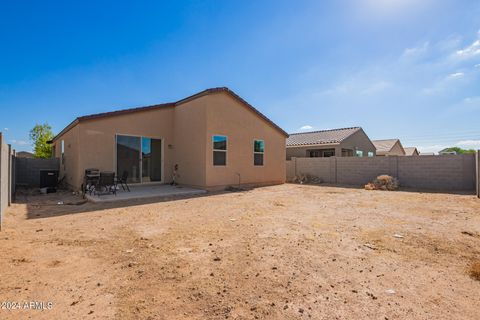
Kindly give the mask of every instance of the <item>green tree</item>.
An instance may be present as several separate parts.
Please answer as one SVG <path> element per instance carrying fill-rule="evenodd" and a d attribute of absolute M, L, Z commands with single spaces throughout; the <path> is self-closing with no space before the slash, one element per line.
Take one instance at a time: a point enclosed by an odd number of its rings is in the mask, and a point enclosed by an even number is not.
<path fill-rule="evenodd" d="M 475 153 L 475 150 L 471 149 L 463 149 L 459 147 L 449 147 L 451 148 L 446 148 L 445 151 L 449 152 L 454 151 L 458 154 Z"/>
<path fill-rule="evenodd" d="M 52 145 L 46 142 L 52 140 L 54 136 L 52 131 L 51 126 L 46 123 L 42 125 L 36 124 L 34 128 L 30 130 L 30 139 L 34 147 L 34 158 L 50 158 L 52 155 Z"/>

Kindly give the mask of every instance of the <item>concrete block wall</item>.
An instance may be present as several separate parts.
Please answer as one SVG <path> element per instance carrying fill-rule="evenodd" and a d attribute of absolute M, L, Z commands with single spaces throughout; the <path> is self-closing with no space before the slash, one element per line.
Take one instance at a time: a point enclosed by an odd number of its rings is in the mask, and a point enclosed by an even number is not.
<path fill-rule="evenodd" d="M 308 174 L 320 178 L 323 182 L 328 183 L 334 183 L 335 177 L 335 172 L 331 170 L 331 164 L 333 157 L 331 158 L 295 158 L 288 162 L 293 162 L 293 167 L 296 167 L 297 174 Z"/>
<path fill-rule="evenodd" d="M 16 176 L 16 186 L 33 187 L 39 187 L 40 183 L 40 170 L 59 170 L 59 158 L 42 159 L 16 158 L 15 164 L 16 168 L 15 176 Z"/>
<path fill-rule="evenodd" d="M 9 151 L 9 147 L 4 140 L 4 137 L 0 131 L 0 229 L 1 231 L 3 215 L 6 208 L 8 207 L 10 199 L 9 190 L 9 184 L 10 180 L 9 175 L 9 168 L 10 164 L 9 157 L 10 159 Z"/>
<path fill-rule="evenodd" d="M 364 185 L 378 176 L 380 171 L 384 174 L 393 174 L 395 169 L 396 165 L 392 159 L 385 157 L 341 157 L 337 159 L 337 179 L 336 183 L 340 184 L 355 185 Z"/>
<path fill-rule="evenodd" d="M 341 157 L 319 158 L 294 158 L 286 163 L 290 169 L 287 173 L 287 181 L 297 174 L 308 174 L 319 177 L 326 183 L 361 186 L 371 181 L 376 177 L 383 174 L 387 174 L 398 178 L 402 187 L 446 191 L 475 191 L 477 173 L 475 159 L 475 155 L 466 154 L 464 155 L 426 156 L 411 157 L 401 156 L 377 157 Z"/>
<path fill-rule="evenodd" d="M 477 150 L 476 157 L 476 193 L 478 198 L 480 198 L 480 150 Z"/>
<path fill-rule="evenodd" d="M 402 186 L 414 188 L 427 189 L 456 190 L 474 190 L 475 182 L 475 159 L 474 155 L 444 155 L 440 156 L 399 157 L 399 164 L 398 177 Z"/>

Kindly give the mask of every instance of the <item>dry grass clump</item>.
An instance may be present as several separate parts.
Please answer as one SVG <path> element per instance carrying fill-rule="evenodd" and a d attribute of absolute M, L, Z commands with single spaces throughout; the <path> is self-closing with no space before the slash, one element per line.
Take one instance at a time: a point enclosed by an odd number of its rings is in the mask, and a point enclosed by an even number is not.
<path fill-rule="evenodd" d="M 469 275 L 474 279 L 478 281 L 480 281 L 480 261 L 475 261 L 470 267 L 469 271 Z"/>
<path fill-rule="evenodd" d="M 379 175 L 374 181 L 369 183 L 365 185 L 365 189 L 368 190 L 384 190 L 393 191 L 398 189 L 399 185 L 399 181 L 395 178 L 388 175 Z"/>
<path fill-rule="evenodd" d="M 298 174 L 300 175 L 296 175 L 292 180 L 293 183 L 305 184 L 309 183 L 314 184 L 320 184 L 323 182 L 321 178 L 312 175 L 306 174 Z"/>

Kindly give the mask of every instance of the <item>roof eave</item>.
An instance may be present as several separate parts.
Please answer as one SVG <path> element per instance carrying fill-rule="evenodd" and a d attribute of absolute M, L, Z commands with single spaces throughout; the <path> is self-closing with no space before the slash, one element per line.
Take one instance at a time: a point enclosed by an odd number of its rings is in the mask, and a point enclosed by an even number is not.
<path fill-rule="evenodd" d="M 341 142 L 337 142 L 333 143 L 329 143 L 313 144 L 300 144 L 290 145 L 286 145 L 287 148 L 295 148 L 308 147 L 312 147 L 329 146 L 336 146 L 341 144 Z"/>

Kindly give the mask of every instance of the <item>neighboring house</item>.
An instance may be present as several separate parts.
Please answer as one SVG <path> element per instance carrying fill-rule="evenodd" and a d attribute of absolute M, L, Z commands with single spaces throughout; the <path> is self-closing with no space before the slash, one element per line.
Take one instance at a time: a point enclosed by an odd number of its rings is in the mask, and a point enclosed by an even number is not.
<path fill-rule="evenodd" d="M 436 154 L 433 152 L 422 152 L 421 151 L 420 156 L 433 156 Z"/>
<path fill-rule="evenodd" d="M 34 154 L 30 152 L 24 151 L 18 151 L 20 152 L 16 152 L 16 157 L 23 158 L 34 158 Z"/>
<path fill-rule="evenodd" d="M 445 148 L 438 152 L 439 155 L 457 155 L 457 152 L 456 151 L 451 149 L 452 148 Z"/>
<path fill-rule="evenodd" d="M 406 153 L 399 139 L 387 139 L 385 140 L 374 140 L 372 141 L 375 146 L 376 150 L 376 155 L 379 156 L 402 156 L 406 155 Z"/>
<path fill-rule="evenodd" d="M 299 133 L 293 133 L 287 138 L 286 151 L 287 161 L 294 157 L 328 157 L 335 156 L 339 157 L 358 156 L 375 156 L 375 147 L 370 140 L 361 127 L 354 127 L 350 128 L 346 128 Z"/>
<path fill-rule="evenodd" d="M 172 181 L 173 167 L 178 164 L 178 183 L 185 185 L 209 189 L 218 189 L 233 185 L 263 185 L 285 183 L 285 142 L 288 134 L 256 109 L 228 88 L 213 88 L 201 92 L 176 102 L 85 116 L 76 119 L 65 128 L 52 140 L 55 157 L 60 158 L 60 176 L 66 176 L 67 183 L 74 189 L 80 189 L 86 168 L 96 168 L 102 171 L 115 171 L 119 177 L 127 171 L 130 183 L 168 183 Z"/>
<path fill-rule="evenodd" d="M 407 156 L 418 156 L 419 154 L 419 153 L 416 147 L 405 147 L 404 149 L 406 157 Z"/>

